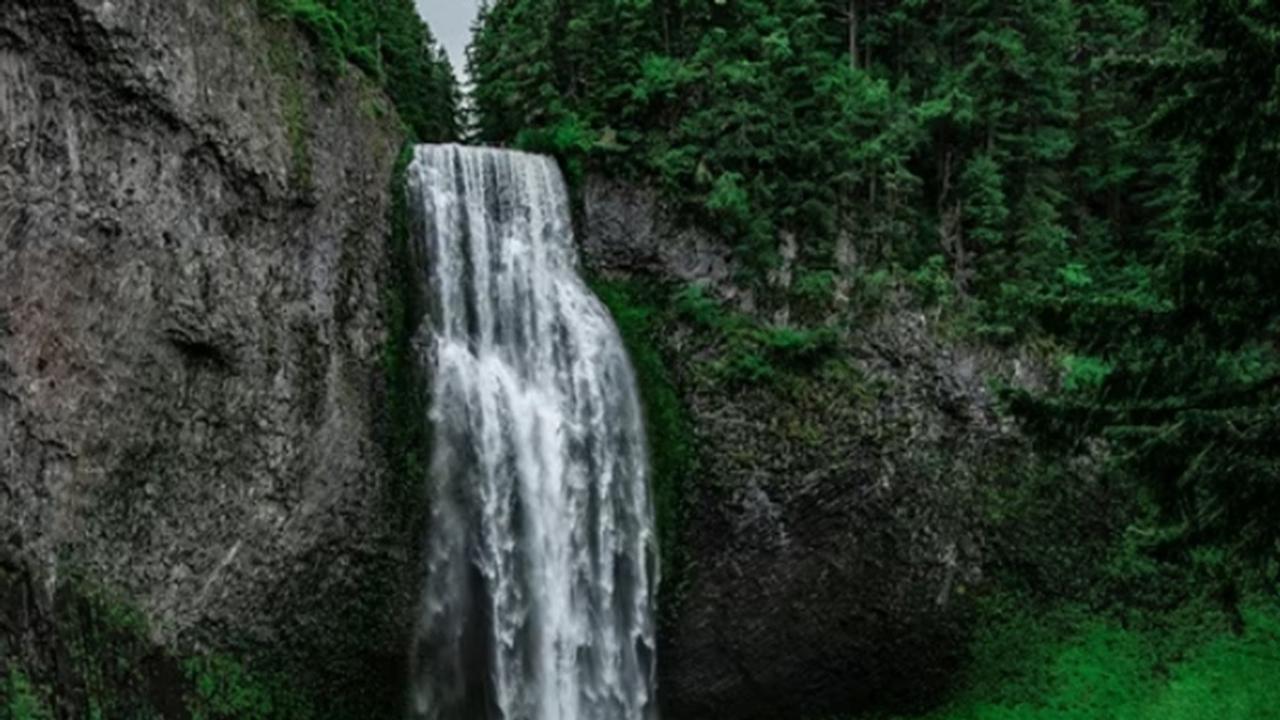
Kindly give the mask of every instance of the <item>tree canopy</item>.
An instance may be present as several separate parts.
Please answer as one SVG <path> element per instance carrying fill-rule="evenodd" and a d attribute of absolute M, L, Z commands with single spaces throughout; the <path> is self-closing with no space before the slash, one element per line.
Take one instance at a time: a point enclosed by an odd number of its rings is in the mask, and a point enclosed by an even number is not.
<path fill-rule="evenodd" d="M 478 139 L 558 154 L 574 174 L 586 167 L 658 185 L 696 223 L 726 239 L 761 279 L 776 262 L 782 234 L 797 238 L 802 275 L 840 272 L 840 247 L 851 248 L 862 270 L 888 268 L 907 277 L 944 276 L 928 297 L 971 319 L 971 331 L 994 343 L 1043 338 L 1061 349 L 1062 381 L 1053 393 L 1010 393 L 1011 405 L 1045 438 L 1070 444 L 1103 438 L 1119 471 L 1152 492 L 1179 543 L 1216 542 L 1276 566 L 1280 548 L 1280 354 L 1280 72 L 1280 7 L 1264 0 L 1031 0 L 1016 3 L 975 0 L 497 0 L 482 12 L 470 58 Z"/>
<path fill-rule="evenodd" d="M 448 57 L 414 7 L 413 0 L 258 0 L 267 15 L 294 20 L 319 44 L 327 70 L 340 73 L 348 62 L 353 63 L 387 91 L 398 112 L 416 138 L 423 141 L 455 140 L 460 136 L 460 91 Z"/>

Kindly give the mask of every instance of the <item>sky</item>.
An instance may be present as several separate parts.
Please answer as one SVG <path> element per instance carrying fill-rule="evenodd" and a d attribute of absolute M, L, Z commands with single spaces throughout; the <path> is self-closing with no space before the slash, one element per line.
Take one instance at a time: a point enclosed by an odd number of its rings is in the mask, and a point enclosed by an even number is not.
<path fill-rule="evenodd" d="M 480 0 L 416 0 L 418 10 L 427 22 L 435 36 L 440 40 L 447 50 L 456 73 L 463 79 L 465 75 L 465 49 L 469 41 L 472 22 L 476 15 Z"/>

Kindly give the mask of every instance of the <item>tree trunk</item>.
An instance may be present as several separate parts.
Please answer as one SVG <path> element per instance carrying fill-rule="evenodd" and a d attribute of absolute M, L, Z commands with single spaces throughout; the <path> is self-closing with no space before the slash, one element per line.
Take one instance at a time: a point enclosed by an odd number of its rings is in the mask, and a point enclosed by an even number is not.
<path fill-rule="evenodd" d="M 953 283 L 958 293 L 963 296 L 966 292 L 971 273 L 969 258 L 964 245 L 963 232 L 963 208 L 961 199 L 952 200 L 953 180 L 953 150 L 947 149 L 943 157 L 940 171 L 941 189 L 938 200 L 939 223 L 938 227 L 940 243 L 945 254 L 953 261 Z"/>
<path fill-rule="evenodd" d="M 848 21 L 848 38 L 850 65 L 852 69 L 857 69 L 859 65 L 858 38 L 859 18 L 857 4 L 857 0 L 849 0 L 847 15 Z"/>

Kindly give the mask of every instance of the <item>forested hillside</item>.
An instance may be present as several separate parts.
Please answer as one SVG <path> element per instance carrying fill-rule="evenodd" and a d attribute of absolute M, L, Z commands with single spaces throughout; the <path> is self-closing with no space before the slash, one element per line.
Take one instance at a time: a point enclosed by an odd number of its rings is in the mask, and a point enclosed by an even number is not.
<path fill-rule="evenodd" d="M 326 71 L 332 73 L 345 72 L 350 62 L 383 87 L 395 103 L 397 111 L 414 136 L 421 141 L 444 141 L 458 139 L 460 96 L 456 78 L 447 56 L 417 12 L 411 0 L 257 0 L 264 13 L 271 18 L 293 20 L 307 32 L 321 49 Z"/>
<path fill-rule="evenodd" d="M 733 246 L 737 284 L 752 288 L 762 353 L 831 352 L 830 336 L 858 331 L 868 302 L 896 292 L 945 326 L 954 341 L 1010 351 L 1032 348 L 1051 360 L 1055 381 L 1038 388 L 997 387 L 1005 415 L 1026 431 L 1051 469 L 1084 455 L 1109 495 L 1123 499 L 1106 569 L 1062 563 L 1058 573 L 1099 572 L 1110 584 L 1067 596 L 1038 584 L 1030 565 L 1055 562 L 1077 538 L 1052 534 L 1064 509 L 1100 518 L 1115 508 L 1087 507 L 1075 472 L 1036 471 L 1050 495 L 1074 499 L 1052 511 L 1042 495 L 1017 512 L 1040 512 L 1033 550 L 1000 571 L 1003 585 L 1028 588 L 1049 606 L 1071 605 L 1073 620 L 1001 603 L 996 615 L 1023 623 L 986 634 L 974 665 L 1016 705 L 1016 674 L 1045 661 L 1062 683 L 1110 671 L 1117 641 L 1160 668 L 1184 656 L 1199 597 L 1242 633 L 1254 598 L 1275 598 L 1280 566 L 1280 188 L 1280 6 L 1261 0 L 1030 0 L 1026 2 L 881 0 L 498 0 L 483 11 L 470 57 L 478 140 L 555 153 L 577 183 L 594 175 L 654 187 L 688 224 Z M 720 313 L 706 288 L 673 287 L 670 302 L 687 313 Z M 1161 704 L 1196 715 L 1217 691 L 1133 703 L 1135 718 Z M 1228 674 L 1274 660 L 1275 636 L 1264 633 L 1266 650 L 1202 672 Z M 750 364 L 728 380 L 749 385 L 775 382 L 773 371 Z M 1078 611 L 1129 627 L 1120 641 L 1073 615 Z M 1043 702 L 1080 702 L 1080 693 L 1110 690 L 1082 681 Z M 1055 628 L 1032 657 L 1013 649 L 1049 625 Z M 1128 717 L 1119 700 L 1110 709 L 1070 717 Z M 1216 687 L 1201 675 L 1178 680 L 1180 689 Z M 1260 717 L 1265 700 L 1222 717 Z M 1169 677 L 1161 669 L 1139 681 L 1116 669 L 1119 685 Z M 993 718 L 994 706 L 973 701 L 971 716 Z"/>
<path fill-rule="evenodd" d="M 759 277 L 778 262 L 778 235 L 795 234 L 802 270 L 795 291 L 823 292 L 849 257 L 865 277 L 885 268 L 962 322 L 964 331 L 998 344 L 1048 340 L 1063 349 L 1061 390 L 1049 396 L 1016 396 L 1015 407 L 1053 439 L 1069 443 L 1105 437 L 1128 474 L 1147 483 L 1166 512 L 1171 541 L 1221 544 L 1235 554 L 1274 564 L 1280 527 L 1277 405 L 1280 248 L 1280 8 L 1260 1 L 1144 3 L 1125 0 L 1020 2 L 722 1 L 506 0 L 486 11 L 471 55 L 480 140 L 554 151 L 579 170 L 586 166 L 657 183 L 697 223 L 728 239 Z"/>

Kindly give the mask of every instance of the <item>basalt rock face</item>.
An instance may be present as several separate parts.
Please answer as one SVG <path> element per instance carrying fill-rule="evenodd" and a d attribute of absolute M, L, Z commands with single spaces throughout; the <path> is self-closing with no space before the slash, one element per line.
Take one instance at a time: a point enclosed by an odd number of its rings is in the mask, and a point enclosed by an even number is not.
<path fill-rule="evenodd" d="M 175 653 L 243 647 L 374 668 L 398 666 L 417 589 L 411 535 L 386 509 L 387 468 L 378 439 L 390 181 L 403 136 L 385 100 L 356 73 L 322 79 L 305 39 L 263 22 L 251 0 L 8 0 L 0 14 L 0 604 L 0 662 L 20 662 L 37 674 L 56 664 L 55 599 L 69 579 L 107 589 L 143 612 L 151 641 Z"/>
<path fill-rule="evenodd" d="M 825 716 L 868 709 L 923 705 L 947 687 L 964 655 L 972 613 L 967 599 L 982 581 L 989 554 L 980 502 L 989 469 L 1027 452 L 1016 432 L 997 416 L 986 378 L 999 375 L 1011 382 L 1036 383 L 1026 370 L 1035 364 L 942 341 L 928 316 L 893 298 L 839 341 L 840 367 L 807 370 L 773 382 L 734 384 L 706 368 L 720 350 L 708 332 L 673 314 L 656 338 L 696 434 L 699 470 L 685 482 L 689 496 L 679 541 L 688 566 L 678 569 L 678 586 L 662 595 L 676 606 L 660 629 L 659 693 L 668 717 L 684 720 Z M 583 258 L 594 273 L 668 284 L 699 281 L 728 303 L 751 310 L 750 295 L 733 287 L 732 255 L 702 234 L 677 225 L 656 194 L 596 178 L 583 187 Z"/>

